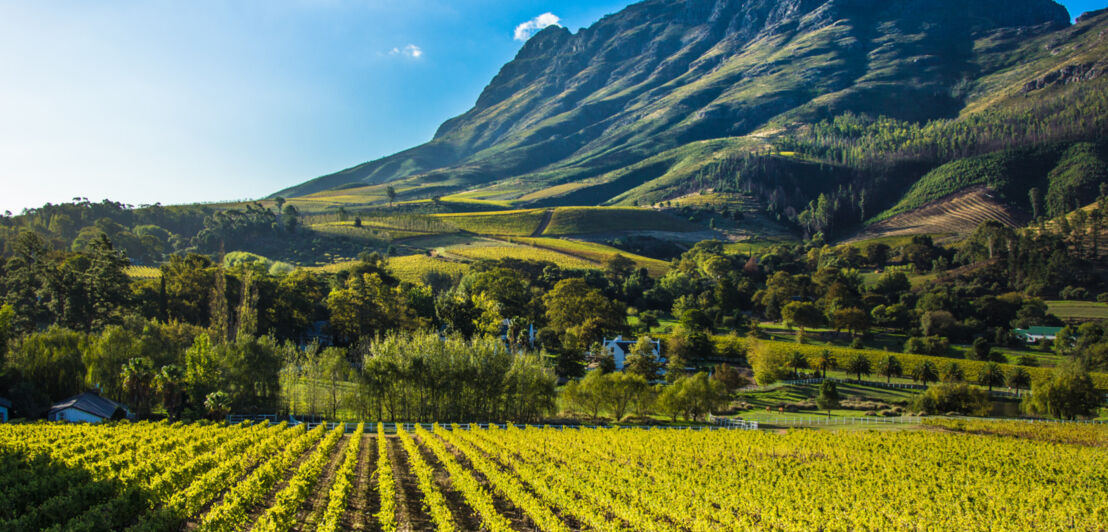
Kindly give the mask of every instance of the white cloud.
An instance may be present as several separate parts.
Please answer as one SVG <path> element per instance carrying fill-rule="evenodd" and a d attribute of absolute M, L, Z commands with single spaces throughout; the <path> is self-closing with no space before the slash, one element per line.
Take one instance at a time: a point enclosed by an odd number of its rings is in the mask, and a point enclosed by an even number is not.
<path fill-rule="evenodd" d="M 521 41 L 525 41 L 538 32 L 547 27 L 554 25 L 560 26 L 560 18 L 552 13 L 547 12 L 517 26 L 514 33 L 515 40 Z"/>
<path fill-rule="evenodd" d="M 413 44 L 409 44 L 403 48 L 395 47 L 389 51 L 389 55 L 394 56 L 399 56 L 397 55 L 408 57 L 414 59 L 420 59 L 424 54 L 422 48 Z"/>

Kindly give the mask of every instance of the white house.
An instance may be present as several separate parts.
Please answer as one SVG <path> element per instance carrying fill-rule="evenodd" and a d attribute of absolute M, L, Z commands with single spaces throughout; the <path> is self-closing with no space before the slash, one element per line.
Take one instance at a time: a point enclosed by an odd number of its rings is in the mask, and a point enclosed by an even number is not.
<path fill-rule="evenodd" d="M 12 405 L 10 401 L 1 397 L 0 398 L 0 422 L 7 422 L 10 417 L 10 410 Z"/>
<path fill-rule="evenodd" d="M 108 420 L 114 420 L 130 418 L 132 414 L 125 406 L 90 392 L 86 392 L 53 405 L 47 416 L 48 421 L 58 421 L 96 423 Z"/>
<path fill-rule="evenodd" d="M 615 366 L 618 371 L 622 371 L 624 369 L 626 357 L 630 354 L 632 348 L 638 341 L 633 339 L 624 340 L 621 335 L 613 339 L 605 339 L 602 344 L 605 349 L 612 354 L 615 362 Z M 660 341 L 652 340 L 653 348 L 653 356 L 660 357 L 661 346 Z"/>
<path fill-rule="evenodd" d="M 1018 338 L 1028 344 L 1037 344 L 1045 340 L 1054 341 L 1058 333 L 1061 331 L 1062 327 L 1033 326 L 1026 329 L 1014 329 L 1013 334 Z"/>

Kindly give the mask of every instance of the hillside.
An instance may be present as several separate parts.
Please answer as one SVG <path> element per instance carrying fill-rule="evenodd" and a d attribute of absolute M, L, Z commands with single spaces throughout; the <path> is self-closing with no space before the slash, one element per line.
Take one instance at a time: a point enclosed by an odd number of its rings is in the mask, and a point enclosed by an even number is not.
<path fill-rule="evenodd" d="M 429 143 L 277 192 L 276 196 L 342 204 L 384 204 L 384 185 L 393 186 L 400 201 L 438 198 L 516 207 L 655 204 L 709 188 L 752 194 L 773 217 L 808 232 L 838 233 L 892 207 L 886 218 L 984 182 L 994 185 L 1005 176 L 958 181 L 945 187 L 912 188 L 931 171 L 955 161 L 1005 150 L 1052 145 L 1063 152 L 1075 141 L 1102 139 L 1106 117 L 1104 77 L 1108 15 L 1093 12 L 1071 26 L 1067 10 L 1050 0 L 987 1 L 769 0 L 646 0 L 607 17 L 576 33 L 554 26 L 535 35 L 488 85 L 471 110 L 444 123 Z M 1026 207 L 1026 198 L 1006 197 L 1001 190 L 1001 203 Z M 1045 189 L 1053 165 L 1034 177 Z M 821 193 L 829 205 L 818 206 Z"/>

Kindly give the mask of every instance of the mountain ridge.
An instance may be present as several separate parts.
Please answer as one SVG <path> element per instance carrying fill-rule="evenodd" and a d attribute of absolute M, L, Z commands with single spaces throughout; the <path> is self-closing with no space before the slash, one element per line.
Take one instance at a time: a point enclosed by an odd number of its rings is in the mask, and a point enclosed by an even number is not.
<path fill-rule="evenodd" d="M 981 80 L 1021 67 L 1020 44 L 1070 28 L 1070 17 L 1065 8 L 1050 0 L 985 1 L 962 4 L 952 0 L 880 2 L 876 0 L 649 0 L 632 5 L 574 34 L 562 27 L 549 27 L 533 36 L 490 82 L 470 110 L 443 123 L 428 143 L 286 189 L 275 195 L 304 196 L 338 188 L 396 183 L 409 200 L 482 187 L 515 191 L 522 205 L 605 204 L 641 201 L 626 194 L 669 173 L 675 162 L 613 183 L 632 168 L 672 150 L 696 150 L 696 143 L 721 141 L 738 151 L 755 152 L 777 146 L 768 132 L 800 127 L 847 113 L 888 117 L 910 123 L 956 118 L 994 94 Z"/>

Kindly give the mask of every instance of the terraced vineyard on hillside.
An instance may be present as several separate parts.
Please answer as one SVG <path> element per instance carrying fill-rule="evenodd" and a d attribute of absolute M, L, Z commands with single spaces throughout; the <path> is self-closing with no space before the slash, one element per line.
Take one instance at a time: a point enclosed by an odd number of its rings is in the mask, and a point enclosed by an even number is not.
<path fill-rule="evenodd" d="M 870 225 L 850 241 L 867 240 L 886 237 L 921 234 L 970 234 L 982 223 L 988 221 L 996 221 L 1011 227 L 1018 227 L 1022 225 L 1008 208 L 994 198 L 992 193 L 986 187 L 975 187 L 928 204 L 916 209 Z"/>
<path fill-rule="evenodd" d="M 1102 480 L 1108 426 L 1013 423 L 940 423 L 928 429 L 893 432 L 792 431 L 785 434 L 742 430 L 694 431 L 687 430 L 506 428 L 472 429 L 417 426 L 386 436 L 383 427 L 322 426 L 174 424 L 145 422 L 95 425 L 44 424 L 0 426 L 0 479 L 6 503 L 0 511 L 0 529 L 7 530 L 421 530 L 604 530 L 877 529 L 992 530 L 1000 522 L 1010 529 L 1100 529 L 1108 519 L 1108 486 Z"/>

